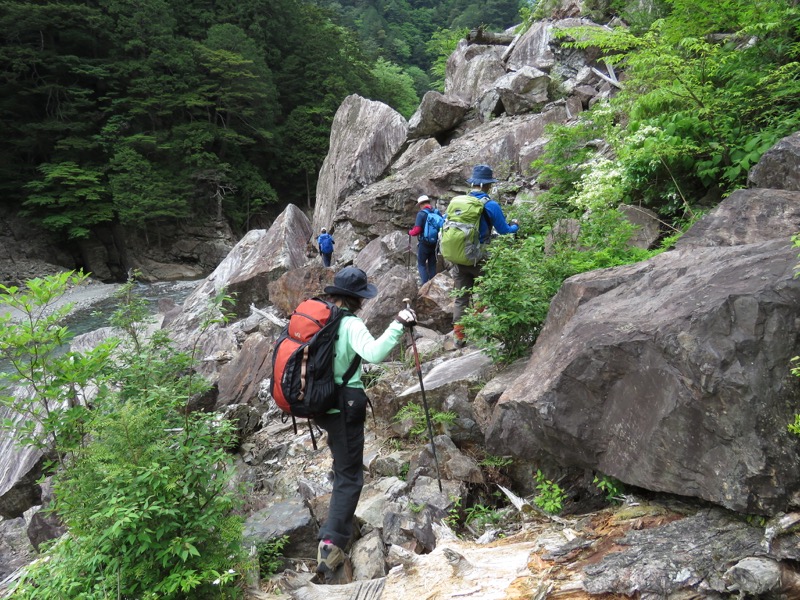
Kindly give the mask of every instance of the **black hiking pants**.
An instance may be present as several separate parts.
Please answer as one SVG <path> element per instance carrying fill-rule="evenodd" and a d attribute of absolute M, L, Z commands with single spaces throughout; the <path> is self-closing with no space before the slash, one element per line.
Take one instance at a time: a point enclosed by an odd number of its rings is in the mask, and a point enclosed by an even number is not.
<path fill-rule="evenodd" d="M 343 387 L 340 392 L 340 405 L 342 412 L 323 415 L 315 418 L 316 423 L 327 432 L 327 442 L 333 457 L 333 487 L 327 519 L 322 526 L 318 536 L 319 540 L 329 540 L 344 550 L 350 539 L 353 532 L 353 519 L 363 485 L 364 422 L 366 418 L 367 396 L 363 389 Z"/>
<path fill-rule="evenodd" d="M 453 324 L 457 323 L 465 312 L 472 298 L 472 288 L 474 287 L 476 278 L 482 275 L 483 262 L 475 266 L 469 265 L 455 265 L 454 284 L 454 289 L 459 290 L 466 290 L 463 294 L 455 298 L 454 305 Z"/>

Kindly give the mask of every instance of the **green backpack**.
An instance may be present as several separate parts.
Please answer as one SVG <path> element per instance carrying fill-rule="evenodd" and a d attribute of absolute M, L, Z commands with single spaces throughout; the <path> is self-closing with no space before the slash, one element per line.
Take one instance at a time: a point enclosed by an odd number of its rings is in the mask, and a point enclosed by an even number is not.
<path fill-rule="evenodd" d="M 453 198 L 449 203 L 443 228 L 440 246 L 441 255 L 447 260 L 453 263 L 463 265 L 476 265 L 484 256 L 479 239 L 480 221 L 483 211 L 486 198 L 482 199 L 471 195 L 460 195 Z"/>

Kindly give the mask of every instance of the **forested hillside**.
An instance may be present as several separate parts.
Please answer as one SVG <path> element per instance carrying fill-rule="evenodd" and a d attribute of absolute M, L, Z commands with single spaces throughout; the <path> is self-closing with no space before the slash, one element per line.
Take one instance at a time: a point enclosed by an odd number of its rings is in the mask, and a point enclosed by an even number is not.
<path fill-rule="evenodd" d="M 444 27 L 446 32 L 467 29 L 481 25 L 491 30 L 503 30 L 519 23 L 520 8 L 529 4 L 524 0 L 490 0 L 483 2 L 472 0 L 447 0 L 443 1 L 427 0 L 317 0 L 317 5 L 328 8 L 339 23 L 356 32 L 366 54 L 372 59 L 382 58 L 401 67 L 413 79 L 416 92 L 420 97 L 432 84 L 429 71 L 436 58 Z"/>
<path fill-rule="evenodd" d="M 516 1 L 498 0 L 480 8 L 462 0 L 416 7 L 404 2 L 319 6 L 299 0 L 180 0 L 0 1 L 0 112 L 4 133 L 0 149 L 2 204 L 15 211 L 19 209 L 69 239 L 91 237 L 93 229 L 116 222 L 135 231 L 187 217 L 223 216 L 239 233 L 251 226 L 253 216 L 270 203 L 312 204 L 317 174 L 327 150 L 330 122 L 343 97 L 353 93 L 390 103 L 408 117 L 431 84 L 426 72 L 432 59 L 425 45 L 440 27 L 486 24 L 508 25 L 517 17 Z M 415 86 L 402 63 L 413 71 Z"/>

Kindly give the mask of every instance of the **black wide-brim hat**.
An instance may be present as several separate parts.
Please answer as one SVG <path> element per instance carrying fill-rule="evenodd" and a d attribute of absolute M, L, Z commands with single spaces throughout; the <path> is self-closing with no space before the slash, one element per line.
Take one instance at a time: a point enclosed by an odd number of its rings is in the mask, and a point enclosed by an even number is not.
<path fill-rule="evenodd" d="M 326 294 L 350 296 L 368 299 L 376 296 L 378 291 L 375 285 L 367 283 L 367 274 L 362 270 L 355 267 L 345 267 L 335 275 L 333 284 L 324 288 Z"/>

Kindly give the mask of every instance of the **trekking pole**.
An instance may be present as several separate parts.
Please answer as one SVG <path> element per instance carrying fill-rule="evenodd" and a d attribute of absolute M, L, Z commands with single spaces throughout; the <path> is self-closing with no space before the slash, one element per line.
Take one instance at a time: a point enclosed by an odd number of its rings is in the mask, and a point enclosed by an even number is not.
<path fill-rule="evenodd" d="M 415 343 L 413 325 L 408 326 L 411 343 L 415 360 L 416 370 L 418 375 L 427 427 L 430 440 L 435 465 L 439 491 L 443 492 L 438 460 L 436 452 L 431 421 L 423 383 L 423 379 L 418 351 Z M 404 298 L 403 301 L 408 309 L 411 309 L 410 298 Z"/>
<path fill-rule="evenodd" d="M 409 233 L 408 237 L 407 258 L 406 262 L 407 264 L 407 272 L 411 271 L 410 270 L 411 245 L 411 236 Z"/>

